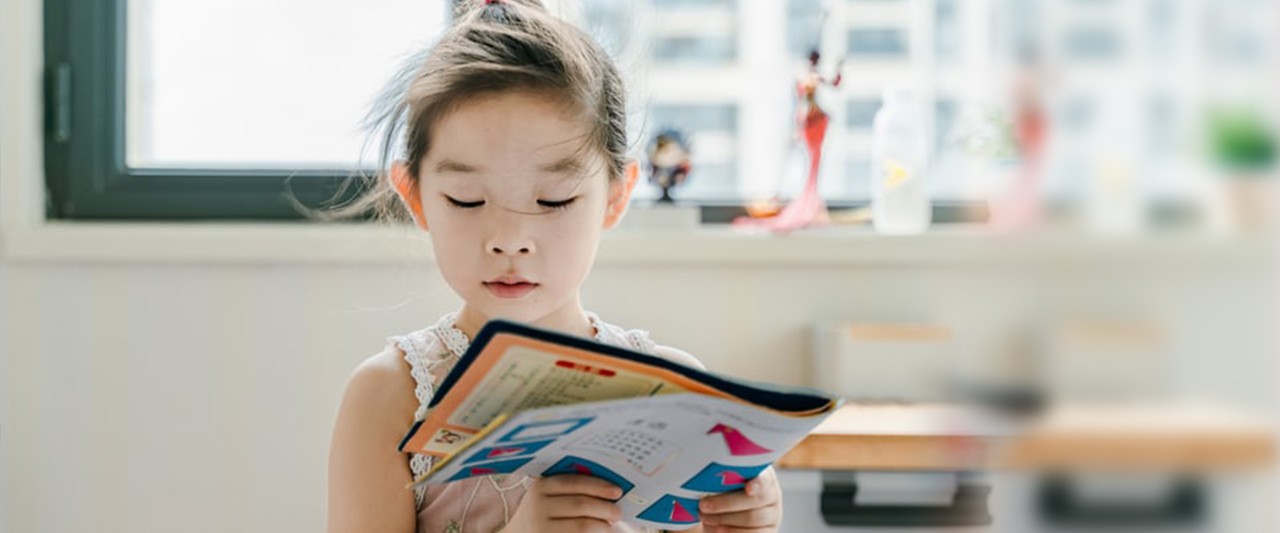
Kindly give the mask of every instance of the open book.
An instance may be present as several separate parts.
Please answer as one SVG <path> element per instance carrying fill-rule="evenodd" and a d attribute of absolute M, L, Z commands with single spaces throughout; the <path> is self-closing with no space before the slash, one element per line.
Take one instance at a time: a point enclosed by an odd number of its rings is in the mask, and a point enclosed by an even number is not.
<path fill-rule="evenodd" d="M 749 382 L 695 369 L 664 359 L 580 338 L 504 321 L 490 321 L 433 395 L 425 418 L 416 422 L 400 444 L 400 451 L 436 456 L 433 467 L 413 484 L 452 482 L 477 476 L 509 474 L 539 476 L 574 473 L 604 478 L 625 491 L 619 502 L 625 521 L 676 531 L 699 523 L 698 500 L 707 495 L 737 490 L 778 459 L 839 406 L 840 400 L 813 389 Z"/>

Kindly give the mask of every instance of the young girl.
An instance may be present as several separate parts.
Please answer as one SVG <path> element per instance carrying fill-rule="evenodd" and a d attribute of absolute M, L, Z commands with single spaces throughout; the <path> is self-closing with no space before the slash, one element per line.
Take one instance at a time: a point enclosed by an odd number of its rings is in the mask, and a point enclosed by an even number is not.
<path fill-rule="evenodd" d="M 484 477 L 411 490 L 405 486 L 432 464 L 429 457 L 397 452 L 397 443 L 416 419 L 423 417 L 433 391 L 486 320 L 500 317 L 586 337 L 700 367 L 689 354 L 653 343 L 644 332 L 610 325 L 582 308 L 578 291 L 591 266 L 601 232 L 615 226 L 624 214 L 636 176 L 626 162 L 624 89 L 613 63 L 588 36 L 550 15 L 534 0 L 460 0 L 452 27 L 427 55 L 415 59 L 392 83 L 375 117 L 383 143 L 380 183 L 366 205 L 395 194 L 419 227 L 429 231 L 439 271 L 465 304 L 424 329 L 391 339 L 386 349 L 361 364 L 348 383 L 337 418 L 330 454 L 328 525 L 329 532 L 408 531 L 439 533 L 634 531 L 639 528 L 619 521 L 618 488 L 599 478 L 571 475 L 544 478 Z M 701 502 L 702 522 L 695 531 L 776 531 L 781 517 L 781 495 L 771 469 L 739 491 L 706 498 Z"/>

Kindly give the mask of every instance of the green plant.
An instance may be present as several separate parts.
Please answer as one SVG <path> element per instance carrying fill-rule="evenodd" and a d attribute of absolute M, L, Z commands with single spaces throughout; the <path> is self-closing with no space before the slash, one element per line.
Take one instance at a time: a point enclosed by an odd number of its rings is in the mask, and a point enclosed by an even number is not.
<path fill-rule="evenodd" d="M 1000 161 L 1015 159 L 1020 155 L 1015 135 L 1012 120 L 1006 112 L 997 108 L 985 107 L 984 108 L 972 110 L 961 117 L 955 131 L 951 135 L 955 142 L 965 153 L 982 159 Z"/>
<path fill-rule="evenodd" d="M 1270 168 L 1275 163 L 1277 148 L 1276 135 L 1260 113 L 1245 109 L 1219 110 L 1212 113 L 1209 119 L 1209 147 L 1213 158 L 1220 164 L 1230 169 L 1251 171 Z M 1244 173 L 1248 175 L 1255 175 L 1259 173 Z"/>

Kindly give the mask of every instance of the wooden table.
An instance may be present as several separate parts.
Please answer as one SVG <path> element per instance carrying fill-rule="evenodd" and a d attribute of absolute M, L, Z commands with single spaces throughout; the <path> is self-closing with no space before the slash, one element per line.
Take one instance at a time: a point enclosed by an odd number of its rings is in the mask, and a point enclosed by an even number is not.
<path fill-rule="evenodd" d="M 1190 405 L 1105 406 L 1061 408 L 1023 422 L 979 409 L 937 404 L 849 404 L 841 407 L 777 463 L 780 468 L 837 470 L 964 471 L 1010 469 L 1091 469 L 1210 470 L 1264 468 L 1273 462 L 1276 444 L 1273 428 L 1266 420 L 1219 408 Z"/>
<path fill-rule="evenodd" d="M 1269 422 L 1223 409 L 1183 405 L 1108 405 L 1059 408 L 1035 417 L 1018 419 L 981 409 L 941 404 L 851 404 L 842 406 L 777 463 L 779 468 L 824 470 L 820 509 L 828 524 L 870 527 L 928 527 L 989 525 L 992 521 L 987 502 L 992 487 L 982 482 L 967 481 L 957 484 L 949 506 L 864 505 L 857 502 L 860 491 L 855 471 L 918 471 L 976 473 L 1005 470 L 1047 472 L 1039 488 L 1041 518 L 1051 523 L 1084 525 L 1142 524 L 1171 525 L 1200 521 L 1207 506 L 1199 476 L 1183 479 L 1182 475 L 1213 471 L 1266 468 L 1274 460 L 1276 442 Z M 1166 503 L 1153 507 L 1095 509 L 1079 503 L 1070 488 L 1069 477 L 1096 472 L 1118 472 L 1176 473 L 1175 491 Z"/>
<path fill-rule="evenodd" d="M 993 451 L 1007 445 L 1018 434 L 1017 423 L 974 409 L 940 404 L 846 404 L 821 424 L 777 463 L 780 468 L 838 470 L 882 470 L 937 471 L 974 470 L 988 468 Z"/>

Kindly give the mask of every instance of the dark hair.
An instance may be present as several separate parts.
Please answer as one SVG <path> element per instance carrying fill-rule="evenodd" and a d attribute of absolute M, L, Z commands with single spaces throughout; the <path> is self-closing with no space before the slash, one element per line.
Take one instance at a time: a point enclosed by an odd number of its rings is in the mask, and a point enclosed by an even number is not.
<path fill-rule="evenodd" d="M 595 148 L 603 157 L 610 179 L 622 178 L 627 148 L 625 91 L 619 72 L 610 57 L 593 39 L 572 25 L 548 13 L 538 0 L 457 0 L 454 11 L 454 22 L 435 45 L 411 56 L 381 92 L 364 122 L 371 141 L 379 143 L 376 173 L 359 177 L 370 182 L 368 191 L 351 203 L 326 212 L 324 218 L 342 218 L 366 214 L 372 210 L 383 219 L 405 219 L 407 214 L 389 183 L 389 167 L 394 159 L 404 159 L 416 184 L 421 163 L 431 147 L 433 130 L 443 116 L 464 103 L 491 94 L 515 90 L 535 92 L 554 98 L 582 117 L 589 131 L 584 148 Z"/>

